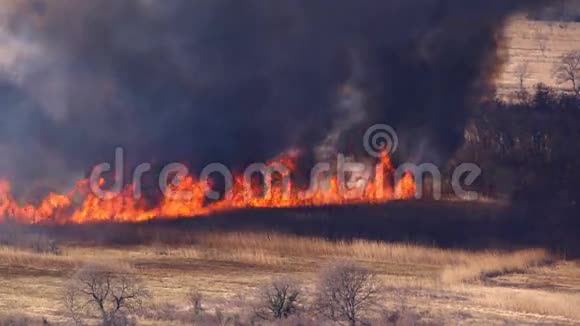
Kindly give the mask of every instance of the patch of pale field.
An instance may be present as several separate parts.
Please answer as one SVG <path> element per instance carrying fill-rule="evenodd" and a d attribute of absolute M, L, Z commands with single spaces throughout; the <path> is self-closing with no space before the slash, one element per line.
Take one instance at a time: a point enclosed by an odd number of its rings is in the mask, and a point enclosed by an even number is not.
<path fill-rule="evenodd" d="M 272 234 L 211 233 L 196 236 L 195 245 L 174 247 L 162 245 L 127 247 L 100 247 L 64 246 L 62 256 L 39 254 L 11 248 L 0 248 L 0 315 L 21 314 L 36 317 L 43 317 L 54 323 L 66 323 L 64 307 L 60 302 L 64 286 L 77 269 L 89 263 L 102 263 L 132 266 L 151 293 L 151 298 L 147 303 L 149 311 L 170 305 L 187 312 L 188 306 L 186 298 L 191 289 L 196 289 L 203 294 L 205 307 L 209 313 L 220 312 L 245 316 L 253 314 L 252 304 L 260 287 L 277 277 L 290 277 L 299 281 L 304 289 L 304 298 L 312 298 L 316 287 L 318 273 L 324 266 L 340 260 L 354 260 L 376 272 L 383 287 L 381 303 L 375 313 L 410 309 L 420 314 L 424 321 L 469 325 L 503 325 L 507 322 L 522 324 L 580 324 L 580 275 L 580 266 L 577 262 L 560 261 L 542 249 L 529 249 L 512 252 L 448 250 L 407 244 L 393 244 L 367 241 L 337 242 Z M 143 325 L 174 325 L 175 322 L 141 319 Z"/>
<path fill-rule="evenodd" d="M 538 83 L 546 84 L 557 89 L 568 90 L 570 85 L 557 83 L 554 77 L 554 65 L 560 61 L 563 55 L 572 51 L 580 51 L 580 23 L 574 22 L 551 22 L 531 21 L 520 18 L 515 18 L 508 23 L 505 30 L 505 43 L 502 48 L 502 52 L 505 56 L 506 60 L 502 70 L 499 74 L 497 81 L 498 90 L 501 95 L 508 95 L 518 90 L 520 86 L 519 81 L 518 67 L 524 64 L 528 66 L 523 85 L 530 90 Z"/>

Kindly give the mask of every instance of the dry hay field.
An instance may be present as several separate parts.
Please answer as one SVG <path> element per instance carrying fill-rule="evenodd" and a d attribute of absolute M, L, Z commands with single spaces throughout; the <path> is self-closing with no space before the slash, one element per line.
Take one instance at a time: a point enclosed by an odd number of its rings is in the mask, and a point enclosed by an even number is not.
<path fill-rule="evenodd" d="M 570 85 L 558 85 L 553 75 L 554 64 L 558 63 L 563 55 L 571 51 L 580 51 L 580 23 L 572 22 L 532 21 L 520 18 L 515 18 L 507 25 L 505 33 L 505 41 L 502 51 L 506 61 L 503 69 L 500 73 L 497 83 L 499 94 L 504 95 L 512 94 L 519 89 L 518 67 L 524 64 L 528 66 L 525 77 L 524 86 L 530 89 L 540 82 L 555 88 L 566 89 Z"/>
<path fill-rule="evenodd" d="M 426 215 L 428 204 L 403 203 L 384 207 L 340 209 L 346 217 L 341 217 L 337 210 L 255 211 L 222 219 L 218 217 L 143 225 L 103 225 L 72 227 L 34 228 L 2 225 L 4 233 L 20 239 L 30 239 L 22 245 L 4 245 L 0 250 L 0 320 L 25 320 L 24 325 L 45 320 L 52 325 L 73 325 L 63 302 L 65 286 L 79 269 L 90 264 L 127 267 L 141 280 L 150 295 L 134 315 L 138 325 L 252 325 L 269 324 L 254 318 L 261 288 L 276 278 L 285 277 L 294 279 L 301 289 L 301 321 L 285 325 L 335 325 L 315 314 L 313 303 L 321 270 L 338 262 L 350 261 L 375 273 L 380 285 L 378 301 L 364 316 L 375 325 L 390 325 L 388 316 L 403 312 L 412 316 L 412 320 L 391 325 L 580 325 L 580 261 L 566 251 L 550 249 L 525 242 L 513 247 L 477 245 L 469 247 L 462 239 L 457 247 L 428 245 L 429 240 L 418 242 L 411 235 L 408 241 L 373 240 L 359 229 L 364 225 L 386 235 L 391 229 L 399 233 L 397 217 L 410 220 L 413 214 Z M 315 229 L 317 215 L 325 215 L 319 221 L 329 221 L 335 214 L 337 222 L 326 226 L 338 234 L 341 224 L 354 235 L 344 239 L 312 234 L 280 224 L 280 228 L 260 229 L 255 225 L 267 225 L 268 221 L 287 220 L 303 227 L 306 231 Z M 188 295 L 193 289 L 201 294 L 203 311 L 213 321 L 195 319 Z M 491 210 L 498 221 L 504 218 L 495 213 L 503 208 L 466 206 L 472 220 L 485 220 Z M 46 243 L 47 239 L 58 239 L 58 249 L 42 254 L 34 244 Z M 459 225 L 457 232 L 470 233 L 475 237 L 491 237 L 475 232 L 482 226 Z M 423 220 L 438 219 L 442 225 L 454 225 L 450 220 L 431 214 Z M 461 213 L 441 208 L 430 208 L 441 210 L 441 216 Z M 416 238 L 421 238 L 420 229 L 408 230 Z M 368 211 L 372 217 L 365 219 L 358 215 Z M 552 236 L 550 229 L 542 229 L 547 235 Z M 516 243 L 517 233 L 509 233 Z M 459 239 L 454 232 L 447 235 Z M 458 204 L 449 204 L 454 210 Z M 413 221 L 413 225 L 426 224 Z M 456 219 L 470 220 L 465 216 Z"/>

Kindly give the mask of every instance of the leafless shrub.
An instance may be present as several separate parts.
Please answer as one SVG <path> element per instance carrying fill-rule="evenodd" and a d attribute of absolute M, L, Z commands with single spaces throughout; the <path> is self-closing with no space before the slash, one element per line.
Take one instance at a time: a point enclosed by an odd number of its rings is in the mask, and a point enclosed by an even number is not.
<path fill-rule="evenodd" d="M 549 38 L 547 34 L 539 30 L 536 30 L 534 34 L 534 38 L 539 49 L 544 57 L 546 56 L 546 52 L 548 48 L 548 44 Z"/>
<path fill-rule="evenodd" d="M 278 326 L 317 326 L 328 325 L 328 323 L 323 322 L 325 321 L 315 319 L 315 318 L 303 316 L 292 316 L 286 319 L 276 321 L 275 325 Z"/>
<path fill-rule="evenodd" d="M 64 298 L 64 304 L 70 316 L 77 325 L 81 324 L 83 316 L 90 316 L 99 317 L 103 326 L 122 326 L 134 324 L 128 316 L 139 308 L 148 297 L 148 294 L 132 271 L 126 268 L 121 268 L 105 265 L 90 265 L 79 270 L 65 289 Z"/>
<path fill-rule="evenodd" d="M 31 236 L 28 240 L 28 244 L 31 249 L 38 253 L 58 255 L 61 255 L 62 253 L 57 241 L 54 240 L 45 235 L 37 235 Z"/>
<path fill-rule="evenodd" d="M 521 92 L 525 90 L 525 80 L 529 78 L 531 74 L 529 66 L 529 62 L 526 61 L 519 64 L 515 67 L 515 73 L 519 83 L 520 88 Z"/>
<path fill-rule="evenodd" d="M 204 311 L 203 304 L 202 306 L 203 295 L 196 289 L 191 289 L 188 294 L 187 297 L 188 302 L 190 307 L 190 309 L 193 313 L 194 318 L 196 318 L 202 315 Z"/>
<path fill-rule="evenodd" d="M 385 315 L 381 325 L 392 326 L 414 326 L 418 325 L 421 319 L 420 315 L 412 311 L 408 310 L 399 310 L 401 311 L 390 312 Z"/>
<path fill-rule="evenodd" d="M 14 247 L 35 252 L 35 253 L 59 255 L 62 254 L 58 241 L 50 237 L 44 233 L 31 231 L 22 226 L 14 224 L 10 222 L 4 222 L 2 230 L 0 233 L 0 245 Z"/>
<path fill-rule="evenodd" d="M 394 309 L 383 312 L 383 319 L 380 324 L 388 326 L 413 326 L 418 325 L 420 321 L 422 316 L 418 313 L 411 309 L 408 303 L 408 292 L 406 289 L 398 288 L 389 288 L 389 293 L 393 294 L 397 304 Z"/>
<path fill-rule="evenodd" d="M 51 324 L 45 319 L 35 319 L 24 316 L 19 315 L 10 316 L 0 317 L 0 326 L 46 326 Z"/>
<path fill-rule="evenodd" d="M 181 306 L 169 303 L 157 303 L 153 304 L 147 305 L 141 308 L 138 313 L 139 317 L 147 320 L 159 322 L 171 322 L 177 324 L 192 324 L 193 320 L 191 314 L 188 310 L 184 310 Z"/>
<path fill-rule="evenodd" d="M 292 315 L 296 314 L 299 308 L 299 299 L 301 291 L 296 281 L 285 278 L 277 279 L 265 286 L 260 290 L 259 305 L 256 310 L 256 314 L 261 318 L 268 319 L 285 319 Z"/>
<path fill-rule="evenodd" d="M 346 321 L 351 325 L 356 325 L 364 315 L 376 302 L 379 291 L 379 285 L 375 274 L 369 270 L 352 262 L 342 262 L 336 264 L 325 270 L 321 274 L 318 289 L 318 293 L 316 305 L 318 309 L 323 315 L 332 320 L 339 321 L 339 320 Z"/>
<path fill-rule="evenodd" d="M 561 58 L 559 62 L 555 63 L 553 70 L 553 73 L 557 83 L 560 84 L 570 83 L 573 92 L 578 96 L 580 96 L 580 50 L 576 50 L 566 54 Z"/>
<path fill-rule="evenodd" d="M 239 315 L 231 315 L 225 314 L 218 309 L 214 314 L 205 314 L 195 319 L 193 324 L 196 326 L 227 326 L 231 325 L 233 326 L 242 325 Z"/>

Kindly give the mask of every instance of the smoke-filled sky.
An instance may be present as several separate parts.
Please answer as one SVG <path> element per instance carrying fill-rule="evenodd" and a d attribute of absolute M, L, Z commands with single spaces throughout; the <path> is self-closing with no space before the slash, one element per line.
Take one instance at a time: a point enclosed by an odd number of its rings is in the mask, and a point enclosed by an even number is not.
<path fill-rule="evenodd" d="M 183 161 L 195 166 L 216 161 L 234 165 L 267 159 L 289 148 L 298 148 L 307 154 L 321 144 L 332 145 L 336 150 L 362 152 L 361 134 L 374 123 L 388 123 L 399 130 L 401 159 L 444 160 L 462 140 L 463 125 L 471 106 L 487 91 L 492 77 L 502 59 L 496 53 L 504 18 L 544 1 L 516 0 L 97 0 L 5 0 L 0 3 L 0 176 L 11 180 L 22 189 L 41 187 L 64 187 L 83 175 L 95 164 L 113 158 L 115 146 L 124 146 L 130 163 Z"/>

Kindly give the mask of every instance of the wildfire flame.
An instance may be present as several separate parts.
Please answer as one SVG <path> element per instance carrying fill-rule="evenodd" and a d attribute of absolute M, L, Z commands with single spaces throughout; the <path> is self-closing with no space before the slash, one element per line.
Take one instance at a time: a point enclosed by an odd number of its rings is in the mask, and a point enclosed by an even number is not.
<path fill-rule="evenodd" d="M 392 181 L 394 170 L 390 157 L 384 153 L 376 167 L 374 180 L 370 180 L 363 185 L 345 190 L 337 176 L 329 177 L 326 187 L 320 186 L 306 189 L 289 184 L 289 191 L 285 191 L 280 181 L 289 175 L 283 174 L 269 175 L 263 183 L 273 185 L 265 192 L 258 182 L 248 190 L 242 175 L 235 176 L 233 186 L 228 196 L 219 201 L 207 202 L 206 194 L 211 188 L 209 184 L 192 175 L 182 178 L 175 184 L 168 187 L 173 194 L 188 193 L 187 197 L 165 196 L 154 208 L 142 198 L 134 198 L 134 185 L 127 185 L 120 194 L 110 199 L 101 198 L 90 191 L 88 178 L 78 181 L 73 190 L 65 194 L 49 193 L 38 205 L 26 204 L 20 205 L 11 194 L 11 186 L 8 181 L 0 179 L 0 222 L 9 219 L 28 224 L 49 223 L 63 224 L 68 223 L 127 222 L 140 222 L 158 218 L 177 218 L 201 216 L 221 211 L 248 208 L 284 208 L 369 203 L 373 204 L 382 203 L 397 199 L 409 199 L 415 195 L 416 186 L 414 178 L 409 172 L 396 184 Z M 291 172 L 295 171 L 295 156 L 281 156 L 266 165 L 281 164 Z"/>

